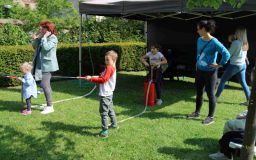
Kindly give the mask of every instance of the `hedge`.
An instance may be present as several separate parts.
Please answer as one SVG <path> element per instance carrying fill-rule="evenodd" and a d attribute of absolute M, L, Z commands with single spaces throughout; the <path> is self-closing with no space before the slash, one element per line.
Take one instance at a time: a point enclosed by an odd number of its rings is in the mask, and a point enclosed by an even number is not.
<path fill-rule="evenodd" d="M 98 74 L 102 70 L 104 66 L 104 54 L 109 50 L 114 50 L 118 53 L 119 59 L 118 57 L 117 68 L 118 70 L 127 71 L 136 71 L 145 70 L 139 59 L 145 52 L 145 43 L 139 42 L 131 42 L 127 43 L 111 43 L 89 44 L 82 44 L 82 75 L 92 74 L 94 69 L 94 74 Z M 20 84 L 18 81 L 10 79 L 4 77 L 4 75 L 9 75 L 22 76 L 19 68 L 20 64 L 26 61 L 31 61 L 34 53 L 34 49 L 30 45 L 22 46 L 0 46 L 0 86 L 12 86 Z M 60 70 L 54 73 L 55 75 L 70 76 L 79 76 L 79 44 L 59 44 L 57 54 Z M 92 68 L 91 58 L 93 63 L 93 67 Z"/>

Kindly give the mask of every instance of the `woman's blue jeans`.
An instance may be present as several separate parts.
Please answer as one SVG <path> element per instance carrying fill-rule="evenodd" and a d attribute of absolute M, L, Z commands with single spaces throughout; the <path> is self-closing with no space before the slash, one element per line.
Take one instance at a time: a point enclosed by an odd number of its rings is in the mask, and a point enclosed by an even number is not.
<path fill-rule="evenodd" d="M 216 93 L 216 97 L 219 97 L 221 94 L 225 86 L 225 82 L 229 80 L 232 76 L 237 75 L 239 78 L 240 83 L 243 89 L 247 100 L 249 100 L 250 96 L 250 90 L 246 82 L 246 64 L 240 65 L 234 65 L 230 64 L 226 69 L 221 78 L 221 80 Z"/>

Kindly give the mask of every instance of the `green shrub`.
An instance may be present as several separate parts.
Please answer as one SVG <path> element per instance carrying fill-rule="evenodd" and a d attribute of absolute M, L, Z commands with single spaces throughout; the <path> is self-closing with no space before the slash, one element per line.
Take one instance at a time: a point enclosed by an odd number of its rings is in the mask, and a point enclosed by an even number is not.
<path fill-rule="evenodd" d="M 105 64 L 104 59 L 105 53 L 109 50 L 114 50 L 118 53 L 119 59 L 118 57 L 117 68 L 118 70 L 129 71 L 139 71 L 144 69 L 144 68 L 140 61 L 140 57 L 145 53 L 145 44 L 137 42 L 135 43 L 130 42 L 128 43 L 112 43 L 90 44 L 83 44 L 82 49 L 82 75 L 87 75 L 92 73 L 97 74 L 102 70 Z M 25 46 L 0 46 L 0 69 L 1 67 L 0 75 L 14 75 L 22 76 L 22 75 L 19 69 L 20 64 L 26 61 L 32 61 L 34 50 L 29 44 Z M 79 44 L 59 44 L 57 54 L 60 70 L 54 74 L 57 75 L 70 76 L 79 76 Z M 0 86 L 11 86 L 19 84 L 19 82 L 15 80 L 5 78 L 2 76 L 0 78 Z M 91 66 L 93 62 L 93 67 Z"/>
<path fill-rule="evenodd" d="M 30 39 L 28 35 L 18 26 L 16 26 L 12 24 L 3 24 L 5 25 L 0 25 L 0 45 L 21 45 L 28 44 L 30 41 Z"/>

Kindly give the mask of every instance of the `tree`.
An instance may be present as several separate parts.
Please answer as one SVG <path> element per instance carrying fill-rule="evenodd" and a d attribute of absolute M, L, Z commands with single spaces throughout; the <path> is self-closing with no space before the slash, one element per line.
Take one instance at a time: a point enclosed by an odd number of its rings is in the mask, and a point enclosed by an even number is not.
<path fill-rule="evenodd" d="M 107 42 L 111 42 L 132 41 L 144 41 L 144 23 L 143 21 L 131 20 L 121 18 L 105 17 L 102 21 L 98 22 L 96 21 L 96 17 L 94 16 L 90 16 L 85 22 L 83 25 L 86 28 L 84 28 L 87 35 L 87 40 L 97 43 Z"/>
<path fill-rule="evenodd" d="M 246 121 L 245 132 L 243 146 L 241 154 L 241 159 L 244 160 L 252 160 L 254 155 L 255 140 L 256 132 L 256 93 L 256 80 L 255 76 L 256 74 L 256 70 L 255 68 L 253 75 L 253 80 L 251 94 L 249 103 L 247 116 Z"/>
<path fill-rule="evenodd" d="M 198 7 L 208 7 L 213 8 L 217 10 L 219 7 L 225 3 L 229 4 L 234 8 L 239 8 L 247 1 L 245 0 L 187 0 L 187 6 L 190 10 L 191 9 Z"/>
<path fill-rule="evenodd" d="M 78 11 L 74 8 L 73 4 L 67 0 L 37 0 L 37 9 L 40 14 L 45 14 L 48 19 L 53 19 L 59 29 L 68 29 L 74 27 L 79 27 L 79 15 Z"/>
<path fill-rule="evenodd" d="M 32 9 L 22 7 L 16 3 L 13 2 L 13 0 L 7 0 L 3 1 L 0 1 L 0 18 L 4 18 L 5 17 L 3 8 L 4 5 L 8 4 L 12 6 L 10 14 L 10 18 L 22 20 L 25 24 L 23 26 L 19 26 L 27 33 L 32 32 L 37 32 L 39 27 L 38 26 L 39 22 L 43 20 L 49 20 L 54 22 L 58 30 L 62 36 L 63 37 L 64 36 L 73 37 L 72 35 L 70 36 L 69 34 L 76 34 L 77 38 L 78 37 L 78 33 L 70 32 L 66 34 L 61 33 L 63 32 L 61 31 L 65 29 L 70 30 L 78 30 L 79 26 L 79 16 L 78 12 L 74 7 L 72 3 L 67 0 L 37 0 L 37 8 L 34 10 L 30 10 Z M 71 38 L 61 38 L 66 40 Z M 5 40 L 0 39 L 3 43 Z M 15 37 L 11 37 L 9 38 L 13 38 Z"/>

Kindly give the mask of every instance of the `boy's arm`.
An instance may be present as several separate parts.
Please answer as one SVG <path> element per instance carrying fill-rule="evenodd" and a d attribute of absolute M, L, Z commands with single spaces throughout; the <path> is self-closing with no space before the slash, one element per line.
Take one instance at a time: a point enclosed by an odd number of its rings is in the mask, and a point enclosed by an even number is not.
<path fill-rule="evenodd" d="M 106 69 L 104 75 L 100 76 L 93 76 L 89 79 L 88 80 L 95 83 L 99 83 L 99 84 L 107 82 L 109 79 L 113 74 L 115 70 L 115 68 L 109 65 L 106 67 Z"/>

